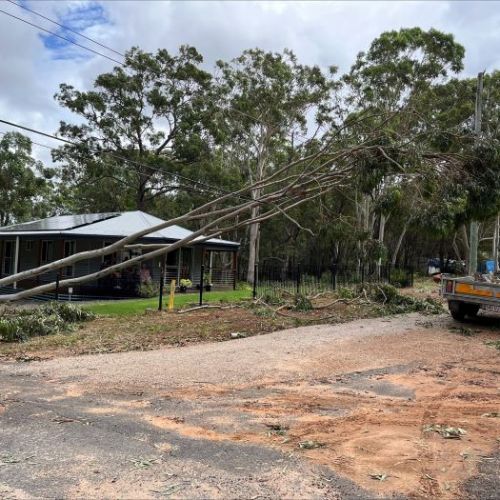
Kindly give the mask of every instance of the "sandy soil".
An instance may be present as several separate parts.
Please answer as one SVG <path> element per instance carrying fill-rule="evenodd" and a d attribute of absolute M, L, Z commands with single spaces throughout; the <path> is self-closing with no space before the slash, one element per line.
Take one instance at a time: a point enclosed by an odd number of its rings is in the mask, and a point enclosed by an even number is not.
<path fill-rule="evenodd" d="M 497 321 L 484 319 L 462 328 L 447 316 L 425 317 L 414 314 L 386 319 L 362 320 L 344 324 L 303 327 L 235 341 L 150 351 L 63 358 L 34 363 L 0 363 L 0 490 L 12 497 L 46 496 L 135 498 L 140 497 L 277 497 L 366 498 L 394 496 L 416 498 L 498 498 L 500 491 L 498 480 L 499 410 L 498 350 L 485 343 L 499 338 Z M 466 432 L 458 439 L 445 439 L 438 431 L 425 429 L 436 424 L 460 428 Z"/>

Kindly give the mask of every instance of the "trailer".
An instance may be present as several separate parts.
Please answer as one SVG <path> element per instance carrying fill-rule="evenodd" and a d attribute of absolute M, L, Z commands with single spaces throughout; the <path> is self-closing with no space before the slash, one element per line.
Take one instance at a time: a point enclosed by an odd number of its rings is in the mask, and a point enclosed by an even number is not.
<path fill-rule="evenodd" d="M 450 277 L 443 275 L 441 279 L 441 296 L 446 299 L 448 303 L 449 310 L 453 318 L 460 321 L 464 320 L 465 316 L 476 317 L 480 309 L 487 310 L 500 313 L 500 283 L 476 280 L 471 277 Z"/>

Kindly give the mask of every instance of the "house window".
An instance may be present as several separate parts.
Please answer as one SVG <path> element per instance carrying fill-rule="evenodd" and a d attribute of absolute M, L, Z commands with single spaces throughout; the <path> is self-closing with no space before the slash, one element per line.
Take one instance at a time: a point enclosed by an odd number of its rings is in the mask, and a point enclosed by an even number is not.
<path fill-rule="evenodd" d="M 45 264 L 53 261 L 54 257 L 54 241 L 50 240 L 42 240 L 41 255 L 41 264 Z"/>
<path fill-rule="evenodd" d="M 25 245 L 25 247 L 26 251 L 31 252 L 33 248 L 33 240 L 26 240 Z"/>
<path fill-rule="evenodd" d="M 2 274 L 12 274 L 13 270 L 14 258 L 14 241 L 4 241 L 4 251 L 2 267 Z"/>
<path fill-rule="evenodd" d="M 64 257 L 68 257 L 74 254 L 76 245 L 74 240 L 66 240 L 64 243 Z M 65 276 L 74 276 L 74 266 L 72 265 L 64 268 L 64 272 Z"/>

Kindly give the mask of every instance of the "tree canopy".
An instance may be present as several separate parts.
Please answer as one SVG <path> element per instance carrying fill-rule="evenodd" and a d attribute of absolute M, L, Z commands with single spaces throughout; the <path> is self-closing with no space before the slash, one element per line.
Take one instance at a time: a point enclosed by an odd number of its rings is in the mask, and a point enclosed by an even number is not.
<path fill-rule="evenodd" d="M 465 49 L 450 33 L 415 27 L 382 33 L 354 61 L 347 74 L 339 75 L 334 64 L 326 68 L 302 63 L 292 51 L 268 52 L 256 47 L 229 61 L 219 61 L 210 70 L 195 47 L 183 46 L 173 55 L 163 48 L 153 53 L 134 47 L 126 53 L 125 64 L 96 76 L 92 89 L 78 89 L 63 82 L 54 98 L 76 118 L 61 123 L 57 134 L 71 142 L 55 150 L 56 178 L 31 157 L 30 142 L 18 134 L 6 135 L 0 143 L 0 187 L 3 191 L 0 213 L 2 223 L 29 218 L 46 211 L 83 212 L 142 209 L 164 218 L 183 214 L 217 196 L 254 184 L 248 198 L 256 200 L 277 186 L 257 184 L 287 164 L 295 165 L 289 175 L 303 175 L 304 186 L 330 161 L 331 168 L 345 169 L 345 178 L 333 189 L 319 173 L 316 182 L 325 188 L 312 203 L 303 204 L 262 224 L 258 216 L 269 208 L 259 203 L 252 205 L 253 223 L 234 227 L 229 237 L 243 241 L 241 264 L 251 280 L 255 262 L 272 259 L 286 264 L 379 266 L 385 263 L 418 265 L 437 254 L 463 259 L 468 253 L 467 226 L 472 219 L 480 221 L 485 242 L 492 228 L 500 209 L 500 70 L 485 74 L 483 98 L 483 126 L 478 137 L 474 132 L 476 80 L 462 76 Z M 185 223 L 198 230 L 208 219 L 196 218 Z M 297 196 L 301 185 L 297 185 L 285 196 Z M 483 256 L 489 256 L 489 244 L 482 243 Z M 224 198 L 227 207 L 237 198 Z"/>

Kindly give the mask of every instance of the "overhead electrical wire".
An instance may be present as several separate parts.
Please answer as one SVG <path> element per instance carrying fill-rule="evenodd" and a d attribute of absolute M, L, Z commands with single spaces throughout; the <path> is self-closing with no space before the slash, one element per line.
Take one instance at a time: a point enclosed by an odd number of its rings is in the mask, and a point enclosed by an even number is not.
<path fill-rule="evenodd" d="M 124 157 L 115 153 L 102 151 L 93 153 L 98 154 L 106 154 L 122 161 L 146 168 L 164 175 L 174 176 L 185 181 L 201 186 L 214 192 L 220 194 L 232 194 L 232 193 L 199 181 L 194 180 L 179 174 L 164 171 L 154 167 Z M 91 48 L 80 44 L 72 40 L 40 26 L 27 20 L 0 9 L 0 12 L 6 15 L 59 38 L 78 47 L 91 52 L 96 55 L 99 55 L 120 65 L 125 66 L 124 62 L 119 61 Z M 6 0 L 11 4 L 30 12 L 55 24 L 60 27 L 84 38 L 125 58 L 125 55 L 99 42 L 41 14 L 17 3 L 12 0 Z M 47 137 L 74 146 L 78 146 L 78 144 L 51 134 L 1 119 L 0 122 L 23 130 Z M 49 146 L 37 143 L 32 141 L 36 145 L 52 150 L 56 149 Z M 238 195 L 234 195 L 239 199 L 253 201 L 253 199 Z"/>
<path fill-rule="evenodd" d="M 101 56 L 111 61 L 123 66 L 124 64 L 123 62 L 106 55 L 98 51 L 80 44 L 70 39 L 38 25 L 27 20 L 10 13 L 4 10 L 0 9 L 0 13 L 1 13 L 45 32 L 74 45 L 80 48 Z"/>
<path fill-rule="evenodd" d="M 5 0 L 12 4 L 33 14 L 50 22 L 62 28 L 67 31 L 77 35 L 97 45 L 125 58 L 124 54 L 88 36 L 81 33 L 46 16 L 23 5 L 12 0 Z"/>
<path fill-rule="evenodd" d="M 167 172 L 162 170 L 125 157 L 112 152 L 102 151 L 93 151 L 94 154 L 110 156 L 114 158 L 133 165 L 149 169 L 156 172 L 197 185 L 216 194 L 232 195 L 233 191 L 228 191 L 206 183 L 192 179 L 181 174 L 171 172 Z M 79 146 L 79 144 L 57 136 L 32 128 L 28 127 L 6 120 L 0 119 L 0 123 L 55 140 L 74 146 Z M 256 201 L 251 198 L 236 194 L 233 195 L 236 198 L 247 201 Z M 32 142 L 37 145 L 52 150 L 57 149 L 43 144 Z M 205 193 L 205 191 L 198 190 L 201 194 Z M 5 135 L 5 131 L 0 133 Z"/>

